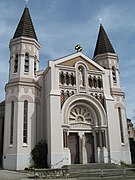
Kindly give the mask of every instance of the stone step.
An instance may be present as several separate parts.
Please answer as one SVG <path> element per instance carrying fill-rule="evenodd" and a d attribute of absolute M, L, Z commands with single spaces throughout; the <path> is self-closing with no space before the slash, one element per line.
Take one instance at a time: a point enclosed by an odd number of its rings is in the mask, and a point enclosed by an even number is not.
<path fill-rule="evenodd" d="M 91 163 L 89 164 L 74 164 L 66 166 L 64 166 L 64 168 L 68 168 L 70 172 L 71 171 L 72 172 L 84 170 L 99 169 L 116 169 L 120 168 L 120 166 L 113 163 Z"/>
<path fill-rule="evenodd" d="M 66 166 L 63 167 L 69 169 L 69 177 L 73 178 L 82 177 L 101 177 L 103 172 L 104 172 L 104 176 L 105 174 L 109 174 L 108 175 L 112 173 L 112 174 L 117 175 L 123 174 L 123 169 L 120 170 L 121 166 L 117 165 L 113 163 L 92 163 L 88 164 L 74 164 Z"/>

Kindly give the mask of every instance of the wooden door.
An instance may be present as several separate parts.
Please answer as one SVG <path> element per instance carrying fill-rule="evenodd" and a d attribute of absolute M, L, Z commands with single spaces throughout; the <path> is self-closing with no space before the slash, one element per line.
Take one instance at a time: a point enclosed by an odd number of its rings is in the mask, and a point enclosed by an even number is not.
<path fill-rule="evenodd" d="M 79 164 L 80 163 L 79 156 L 79 137 L 77 133 L 69 133 L 68 140 L 68 146 L 70 150 L 71 156 L 71 164 Z"/>
<path fill-rule="evenodd" d="M 87 162 L 90 163 L 94 163 L 95 162 L 94 147 L 94 138 L 92 134 L 93 133 L 86 133 L 85 135 L 86 139 L 85 144 L 87 155 Z"/>

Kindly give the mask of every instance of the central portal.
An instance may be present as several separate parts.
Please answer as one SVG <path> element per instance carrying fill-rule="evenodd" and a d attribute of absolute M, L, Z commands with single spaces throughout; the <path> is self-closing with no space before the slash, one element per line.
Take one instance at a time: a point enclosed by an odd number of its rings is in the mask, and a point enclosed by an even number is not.
<path fill-rule="evenodd" d="M 94 145 L 94 138 L 92 134 L 93 133 L 85 133 L 85 144 L 87 156 L 87 163 L 94 163 L 95 161 Z"/>
<path fill-rule="evenodd" d="M 79 164 L 80 163 L 79 152 L 79 138 L 78 133 L 70 133 L 68 139 L 68 143 L 71 155 L 71 164 Z"/>
<path fill-rule="evenodd" d="M 86 153 L 87 163 L 94 163 L 95 161 L 94 144 L 94 139 L 92 133 L 85 133 L 85 142 L 84 146 L 86 147 L 83 147 L 79 135 L 78 137 L 78 133 L 69 133 L 68 140 L 68 148 L 70 149 L 71 157 L 71 164 L 80 164 L 80 160 L 82 155 L 82 151 L 86 150 L 85 151 Z"/>

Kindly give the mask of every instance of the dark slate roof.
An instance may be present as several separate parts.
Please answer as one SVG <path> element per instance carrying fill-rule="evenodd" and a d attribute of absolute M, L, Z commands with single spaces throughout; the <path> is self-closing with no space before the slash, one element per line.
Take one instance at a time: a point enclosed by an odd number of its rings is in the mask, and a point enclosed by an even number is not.
<path fill-rule="evenodd" d="M 28 7 L 26 6 L 23 13 L 17 28 L 14 34 L 13 39 L 16 38 L 23 36 L 23 37 L 27 37 L 36 39 L 38 41 L 34 28 L 31 17 L 29 11 Z"/>
<path fill-rule="evenodd" d="M 100 27 L 97 41 L 95 50 L 94 55 L 94 57 L 97 55 L 104 53 L 115 53 L 114 48 L 113 48 L 109 39 L 101 23 L 100 26 Z"/>

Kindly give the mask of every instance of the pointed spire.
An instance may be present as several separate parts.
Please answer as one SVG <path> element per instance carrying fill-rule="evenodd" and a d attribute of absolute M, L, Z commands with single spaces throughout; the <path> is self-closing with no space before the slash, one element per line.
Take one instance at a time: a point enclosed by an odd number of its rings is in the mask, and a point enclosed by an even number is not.
<path fill-rule="evenodd" d="M 101 23 L 100 26 L 100 27 L 97 41 L 95 50 L 94 55 L 94 57 L 97 55 L 104 53 L 115 53 L 115 51 L 112 45 L 111 44 L 111 43 Z"/>
<path fill-rule="evenodd" d="M 27 4 L 26 6 L 23 13 L 17 28 L 14 34 L 13 39 L 16 38 L 24 36 L 23 37 L 33 38 L 38 41 L 34 28 L 31 18 L 28 7 L 27 8 Z"/>

